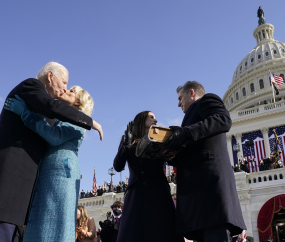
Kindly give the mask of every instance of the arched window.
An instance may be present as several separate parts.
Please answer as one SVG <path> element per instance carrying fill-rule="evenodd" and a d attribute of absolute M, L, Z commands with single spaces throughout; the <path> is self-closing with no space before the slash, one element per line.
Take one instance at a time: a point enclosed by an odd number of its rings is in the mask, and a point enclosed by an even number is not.
<path fill-rule="evenodd" d="M 251 62 L 255 61 L 254 60 L 254 58 L 251 58 Z"/>
<path fill-rule="evenodd" d="M 231 103 L 233 103 L 233 98 L 231 96 Z"/>
<path fill-rule="evenodd" d="M 239 95 L 237 91 L 236 94 L 236 100 L 239 100 Z"/>
<path fill-rule="evenodd" d="M 245 86 L 242 90 L 243 96 L 246 96 L 246 91 Z"/>
<path fill-rule="evenodd" d="M 280 179 L 283 179 L 283 175 L 281 174 L 279 175 Z"/>
<path fill-rule="evenodd" d="M 259 81 L 260 89 L 263 89 L 264 88 L 264 84 L 263 79 L 260 79 Z"/>
<path fill-rule="evenodd" d="M 269 54 L 268 50 L 265 54 L 267 57 Z"/>
<path fill-rule="evenodd" d="M 262 182 L 262 181 L 261 177 L 258 177 L 258 182 Z"/>
<path fill-rule="evenodd" d="M 245 62 L 245 66 L 247 66 L 247 62 Z"/>
<path fill-rule="evenodd" d="M 250 85 L 251 92 L 254 92 L 255 91 L 254 84 L 252 82 Z"/>
<path fill-rule="evenodd" d="M 264 177 L 264 181 L 267 181 L 267 179 L 265 175 Z"/>
<path fill-rule="evenodd" d="M 254 177 L 253 182 L 256 183 L 256 178 L 255 179 Z"/>
<path fill-rule="evenodd" d="M 240 66 L 240 70 L 242 70 L 242 66 Z"/>
<path fill-rule="evenodd" d="M 258 59 L 262 58 L 261 57 L 260 53 L 258 56 Z"/>
<path fill-rule="evenodd" d="M 275 54 L 277 54 L 277 50 L 274 49 L 273 52 Z"/>
<path fill-rule="evenodd" d="M 269 181 L 272 181 L 272 176 L 270 174 L 269 179 Z"/>

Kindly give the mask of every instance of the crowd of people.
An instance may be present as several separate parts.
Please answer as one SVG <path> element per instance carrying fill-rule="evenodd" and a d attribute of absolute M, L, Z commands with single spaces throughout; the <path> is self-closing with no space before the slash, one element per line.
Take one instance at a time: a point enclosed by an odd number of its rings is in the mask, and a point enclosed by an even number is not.
<path fill-rule="evenodd" d="M 112 182 L 108 183 L 107 184 L 103 186 L 98 186 L 100 187 L 96 190 L 87 190 L 86 193 L 83 189 L 80 194 L 80 199 L 92 197 L 102 196 L 105 193 L 112 192 L 116 193 L 120 193 L 125 192 L 128 185 L 128 183 L 123 181 L 122 182 L 118 182 L 120 183 L 116 185 L 112 185 Z"/>
<path fill-rule="evenodd" d="M 274 159 L 272 152 L 269 157 L 265 157 L 264 159 L 260 160 L 258 165 L 259 171 L 269 170 L 274 169 L 282 168 L 283 166 L 281 159 Z M 238 164 L 235 165 L 235 167 L 233 167 L 234 172 L 239 172 L 243 171 L 248 173 L 250 172 L 249 167 L 249 163 L 255 164 L 255 158 L 247 160 L 245 157 L 241 157 L 241 159 L 239 159 Z M 253 165 L 251 165 L 252 171 L 252 172 L 256 172 L 258 171 L 256 167 Z"/>
<path fill-rule="evenodd" d="M 100 187 L 96 190 L 88 190 L 85 192 L 82 188 L 82 190 L 79 197 L 81 199 L 93 197 L 101 196 L 105 193 L 112 192 L 116 193 L 120 193 L 125 192 L 128 185 L 128 182 L 120 181 L 119 184 L 115 185 L 112 185 L 112 182 L 108 183 L 107 184 L 103 186 L 98 186 Z M 175 183 L 176 185 L 176 176 L 174 170 L 172 170 L 169 175 L 167 173 L 166 176 L 168 183 Z"/>

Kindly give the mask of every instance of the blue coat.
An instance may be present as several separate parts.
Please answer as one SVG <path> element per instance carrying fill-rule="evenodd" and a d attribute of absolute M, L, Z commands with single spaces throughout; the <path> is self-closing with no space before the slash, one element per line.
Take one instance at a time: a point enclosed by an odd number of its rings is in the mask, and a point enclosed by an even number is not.
<path fill-rule="evenodd" d="M 232 235 L 239 234 L 242 229 L 246 229 L 243 218 L 236 189 L 234 174 L 231 166 L 226 144 L 226 133 L 230 130 L 232 122 L 229 114 L 220 98 L 213 94 L 206 94 L 191 105 L 186 113 L 181 126 L 189 128 L 191 136 L 186 143 L 186 148 L 174 158 L 171 164 L 177 167 L 177 202 L 176 213 L 177 225 L 176 223 L 177 233 L 187 235 L 186 237 L 193 240 L 198 240 L 204 228 L 222 225 L 226 225 L 230 231 Z"/>
<path fill-rule="evenodd" d="M 45 242 L 43 241 L 58 242 L 75 241 L 76 218 L 78 197 L 80 182 L 80 169 L 78 161 L 77 153 L 84 136 L 84 129 L 74 125 L 57 120 L 53 127 L 48 124 L 44 118 L 32 112 L 24 123 L 29 128 L 38 134 L 49 143 L 47 150 L 39 165 L 38 176 L 34 189 L 31 203 L 26 232 L 24 242 Z"/>

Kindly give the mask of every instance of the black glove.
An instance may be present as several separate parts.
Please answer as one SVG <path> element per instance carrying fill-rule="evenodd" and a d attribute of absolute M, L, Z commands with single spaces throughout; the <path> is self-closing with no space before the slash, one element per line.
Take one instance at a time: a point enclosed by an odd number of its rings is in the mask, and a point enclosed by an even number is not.
<path fill-rule="evenodd" d="M 184 144 L 187 139 L 188 139 L 185 131 L 184 128 L 177 126 L 170 126 L 169 128 L 173 129 L 173 133 L 172 134 L 164 143 L 165 147 L 168 149 L 176 149 L 180 148 L 182 144 Z"/>
<path fill-rule="evenodd" d="M 129 153 L 130 149 L 132 145 L 133 139 L 133 127 L 134 123 L 132 120 L 127 126 L 127 128 L 123 137 L 123 144 L 120 149 L 119 152 L 119 156 L 124 159 L 126 159 Z"/>
<path fill-rule="evenodd" d="M 132 120 L 127 126 L 127 130 L 126 128 L 124 137 L 123 144 L 127 149 L 130 149 L 132 145 L 133 139 L 133 129 L 134 123 Z"/>

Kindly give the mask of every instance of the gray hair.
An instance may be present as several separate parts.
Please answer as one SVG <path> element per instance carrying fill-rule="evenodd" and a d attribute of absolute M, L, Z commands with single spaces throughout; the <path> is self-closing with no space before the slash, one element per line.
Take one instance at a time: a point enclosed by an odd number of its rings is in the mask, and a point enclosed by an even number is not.
<path fill-rule="evenodd" d="M 204 88 L 199 82 L 195 81 L 188 81 L 182 86 L 177 87 L 176 92 L 178 93 L 182 90 L 183 93 L 187 93 L 191 90 L 189 89 L 193 89 L 199 97 L 201 97 L 205 95 L 205 90 Z"/>
<path fill-rule="evenodd" d="M 43 76 L 47 75 L 48 71 L 52 71 L 54 75 L 58 75 L 61 72 L 66 72 L 67 75 L 69 73 L 67 69 L 62 65 L 56 62 L 50 62 L 48 63 L 44 66 L 41 69 L 36 76 L 37 79 L 39 79 Z"/>

